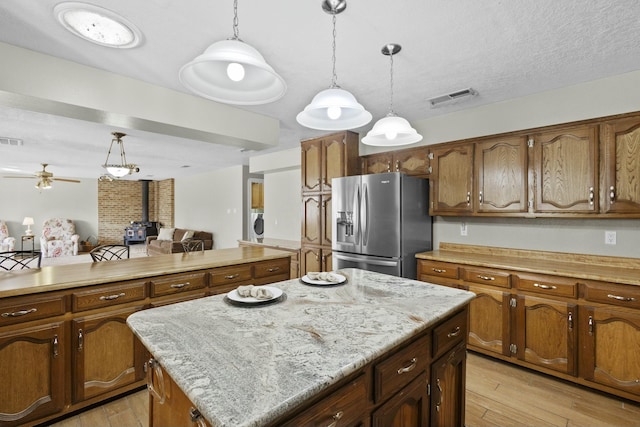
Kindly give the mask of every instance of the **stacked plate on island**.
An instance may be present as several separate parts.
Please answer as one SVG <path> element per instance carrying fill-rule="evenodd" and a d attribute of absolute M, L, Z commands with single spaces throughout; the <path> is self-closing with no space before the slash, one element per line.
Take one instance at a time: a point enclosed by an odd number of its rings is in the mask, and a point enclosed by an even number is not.
<path fill-rule="evenodd" d="M 300 279 L 302 283 L 309 285 L 320 286 L 331 286 L 340 285 L 346 283 L 347 279 L 344 275 L 339 274 L 335 272 L 309 272 Z"/>
<path fill-rule="evenodd" d="M 226 297 L 231 303 L 235 303 L 239 305 L 261 305 L 282 300 L 285 295 L 281 289 L 271 286 L 264 286 L 244 285 L 246 286 L 241 286 L 227 293 Z"/>

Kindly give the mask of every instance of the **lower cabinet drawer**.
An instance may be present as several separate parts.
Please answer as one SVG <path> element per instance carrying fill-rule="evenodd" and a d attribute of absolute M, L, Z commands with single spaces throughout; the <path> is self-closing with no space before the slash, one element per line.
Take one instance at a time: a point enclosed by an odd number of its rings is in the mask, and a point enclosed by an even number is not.
<path fill-rule="evenodd" d="M 451 279 L 459 279 L 459 270 L 458 265 L 444 262 L 424 260 L 419 260 L 419 271 L 420 275 L 426 275 L 439 277 Z"/>
<path fill-rule="evenodd" d="M 255 278 L 260 278 L 283 274 L 284 273 L 288 273 L 290 268 L 290 263 L 288 259 L 277 259 L 279 260 L 268 261 L 256 263 L 254 267 Z"/>
<path fill-rule="evenodd" d="M 213 287 L 222 285 L 246 281 L 252 279 L 252 265 L 238 265 L 240 266 L 226 267 L 210 270 L 210 285 Z"/>
<path fill-rule="evenodd" d="M 360 425 L 360 422 L 366 417 L 368 406 L 366 376 L 363 374 L 344 386 L 311 407 L 298 416 L 285 422 L 284 426 L 326 427 L 330 425 L 341 426 L 345 426 Z"/>
<path fill-rule="evenodd" d="M 186 292 L 204 288 L 206 287 L 206 275 L 203 273 L 196 273 L 192 274 L 180 274 L 151 279 L 151 297 L 155 297 L 174 294 L 181 292 Z"/>
<path fill-rule="evenodd" d="M 75 312 L 116 305 L 145 299 L 147 295 L 146 286 L 147 282 L 143 281 L 134 281 L 108 286 L 98 286 L 84 290 L 73 292 L 72 297 L 72 310 Z"/>
<path fill-rule="evenodd" d="M 574 279 L 556 276 L 519 273 L 516 276 L 516 285 L 519 290 L 537 293 L 540 294 L 574 298 L 577 297 L 577 280 Z"/>
<path fill-rule="evenodd" d="M 462 277 L 465 282 L 470 282 L 478 284 L 483 284 L 506 288 L 511 288 L 511 274 L 506 272 L 487 268 L 463 267 Z"/>
<path fill-rule="evenodd" d="M 428 335 L 417 340 L 411 344 L 377 364 L 374 368 L 374 401 L 377 403 L 386 399 L 399 390 L 417 376 L 428 368 L 430 360 L 430 347 L 431 336 Z"/>
<path fill-rule="evenodd" d="M 55 295 L 38 295 L 32 295 L 13 298 L 8 299 L 0 303 L 0 327 L 7 325 L 61 315 L 66 312 L 65 296 L 61 294 Z"/>
<path fill-rule="evenodd" d="M 601 282 L 587 282 L 582 284 L 582 298 L 588 301 L 637 309 L 640 309 L 640 287 L 636 286 Z"/>
<path fill-rule="evenodd" d="M 467 311 L 465 310 L 435 328 L 433 332 L 433 358 L 436 359 L 447 351 L 452 348 L 458 343 L 466 339 L 467 333 Z"/>

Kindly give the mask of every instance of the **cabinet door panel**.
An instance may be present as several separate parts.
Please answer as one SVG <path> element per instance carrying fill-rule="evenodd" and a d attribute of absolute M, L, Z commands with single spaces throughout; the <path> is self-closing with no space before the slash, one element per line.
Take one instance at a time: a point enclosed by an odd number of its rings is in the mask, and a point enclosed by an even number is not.
<path fill-rule="evenodd" d="M 401 172 L 408 175 L 423 176 L 428 174 L 428 150 L 424 147 L 419 147 L 419 148 L 400 150 L 394 153 L 393 166 L 393 171 Z"/>
<path fill-rule="evenodd" d="M 346 167 L 347 161 L 346 144 L 344 140 L 344 134 L 340 134 L 339 136 L 330 136 L 323 140 L 322 150 L 324 151 L 322 159 L 322 177 L 321 188 L 323 192 L 331 192 L 332 187 L 331 179 L 338 177 L 342 177 L 347 175 Z"/>
<path fill-rule="evenodd" d="M 640 315 L 636 311 L 620 309 L 610 309 L 581 306 L 580 311 L 581 348 L 583 353 L 582 357 L 581 376 L 587 380 L 619 389 L 640 396 Z"/>
<path fill-rule="evenodd" d="M 319 245 L 321 242 L 322 231 L 321 210 L 321 196 L 307 196 L 303 198 L 303 210 L 302 233 L 302 243 L 313 244 Z"/>
<path fill-rule="evenodd" d="M 473 144 L 467 144 L 462 146 L 448 147 L 441 147 L 434 150 L 432 162 L 433 172 L 433 178 L 430 182 L 432 189 L 431 194 L 432 198 L 430 210 L 432 214 L 451 214 L 472 213 L 474 208 L 473 199 L 471 195 L 473 184 Z"/>
<path fill-rule="evenodd" d="M 382 153 L 366 156 L 363 160 L 364 164 L 363 169 L 364 169 L 363 173 L 370 174 L 391 172 L 392 170 L 391 166 L 393 157 L 392 153 Z"/>
<path fill-rule="evenodd" d="M 516 335 L 515 340 L 517 344 L 517 357 L 522 360 L 550 369 L 573 375 L 576 375 L 576 346 L 575 319 L 577 315 L 576 305 L 548 299 L 519 295 L 518 298 L 516 312 L 518 329 L 514 331 Z"/>
<path fill-rule="evenodd" d="M 429 398 L 427 394 L 427 383 L 428 373 L 423 373 L 401 390 L 390 400 L 375 411 L 372 416 L 372 423 L 373 427 L 394 427 L 417 426 L 427 426 L 429 421 Z"/>
<path fill-rule="evenodd" d="M 598 208 L 597 163 L 598 159 L 596 148 L 596 126 L 581 126 L 559 131 L 551 131 L 535 135 L 534 140 L 536 180 L 536 188 L 535 211 L 540 212 L 597 212 Z"/>
<path fill-rule="evenodd" d="M 331 195 L 326 195 L 326 194 L 321 197 L 321 226 L 322 234 L 321 245 L 331 247 L 332 245 L 332 229 L 333 225 L 332 216 L 332 199 Z"/>
<path fill-rule="evenodd" d="M 476 163 L 475 167 L 477 188 L 476 195 L 478 203 L 477 212 L 526 212 L 528 208 L 527 199 L 527 172 L 528 162 L 526 138 L 518 137 L 495 141 L 477 142 L 475 155 Z"/>
<path fill-rule="evenodd" d="M 61 411 L 64 405 L 65 351 L 66 342 L 62 321 L 6 333 L 0 334 L 0 392 L 0 425 L 7 426 L 21 425 L 25 422 Z"/>
<path fill-rule="evenodd" d="M 473 292 L 477 295 L 471 302 L 469 306 L 469 322 L 468 345 L 472 348 L 485 352 L 487 351 L 507 356 L 509 355 L 510 333 L 510 310 L 509 305 L 510 293 L 499 290 L 492 289 L 476 286 L 469 286 L 469 291 Z"/>
<path fill-rule="evenodd" d="M 322 253 L 321 249 L 317 247 L 312 247 L 302 246 L 301 251 L 302 269 L 301 276 L 303 276 L 310 271 L 315 272 L 322 271 L 322 258 L 321 260 Z"/>
<path fill-rule="evenodd" d="M 301 154 L 302 192 L 321 191 L 322 151 L 322 140 L 313 140 L 309 141 L 306 141 L 301 144 Z"/>
<path fill-rule="evenodd" d="M 610 123 L 603 126 L 603 140 L 605 147 L 605 188 L 603 188 L 605 209 L 605 213 L 640 213 L 640 118 L 633 118 Z"/>
<path fill-rule="evenodd" d="M 466 349 L 464 343 L 461 344 L 449 352 L 433 363 L 432 368 L 431 391 L 432 389 L 431 408 L 431 427 L 464 426 L 466 374 Z"/>
<path fill-rule="evenodd" d="M 73 342 L 73 363 L 76 371 L 74 389 L 74 401 L 78 402 L 143 379 L 143 363 L 144 349 L 126 324 L 127 317 L 135 311 L 139 311 L 143 307 L 137 307 L 129 309 L 77 319 L 72 322 Z"/>

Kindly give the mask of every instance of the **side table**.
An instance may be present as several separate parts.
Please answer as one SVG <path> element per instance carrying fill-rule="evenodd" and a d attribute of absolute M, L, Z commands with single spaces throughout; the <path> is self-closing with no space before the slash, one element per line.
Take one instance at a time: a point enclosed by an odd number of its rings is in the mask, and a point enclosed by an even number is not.
<path fill-rule="evenodd" d="M 21 251 L 24 251 L 24 246 L 25 242 L 30 242 L 31 244 L 31 253 L 33 254 L 35 250 L 35 242 L 34 235 L 22 235 L 21 238 Z"/>

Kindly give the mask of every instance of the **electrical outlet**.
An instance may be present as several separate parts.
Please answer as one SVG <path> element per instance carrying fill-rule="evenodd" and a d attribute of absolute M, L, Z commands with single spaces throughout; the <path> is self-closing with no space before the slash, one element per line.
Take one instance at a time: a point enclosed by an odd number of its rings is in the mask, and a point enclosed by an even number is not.
<path fill-rule="evenodd" d="M 610 245 L 616 245 L 616 232 L 614 231 L 605 231 L 605 244 Z"/>
<path fill-rule="evenodd" d="M 464 222 L 460 224 L 460 235 L 463 236 L 467 236 L 467 224 Z"/>

